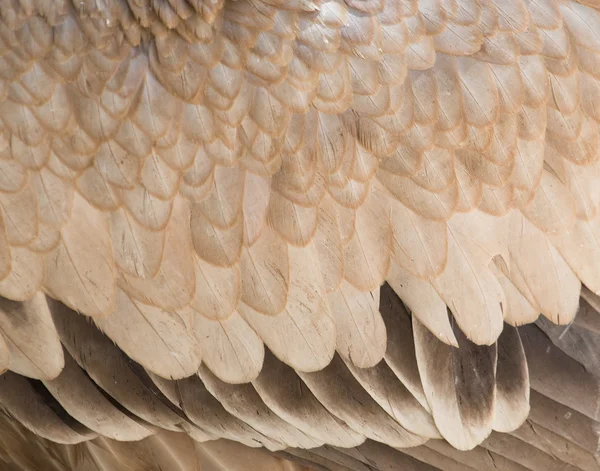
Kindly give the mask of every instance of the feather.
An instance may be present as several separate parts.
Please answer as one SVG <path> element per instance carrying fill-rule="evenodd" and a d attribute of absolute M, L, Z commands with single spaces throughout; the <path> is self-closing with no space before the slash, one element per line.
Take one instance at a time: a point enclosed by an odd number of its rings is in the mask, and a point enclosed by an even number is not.
<path fill-rule="evenodd" d="M 298 373 L 301 378 L 319 401 L 333 414 L 367 437 L 391 446 L 404 448 L 424 443 L 426 439 L 410 432 L 393 420 L 362 388 L 349 372 L 340 358 L 336 355 L 329 366 L 320 371 L 311 373 Z M 361 405 L 360 409 L 356 408 L 356 403 Z"/>
<path fill-rule="evenodd" d="M 61 299 L 72 308 L 92 316 L 105 315 L 114 309 L 115 296 L 114 263 L 107 217 L 87 203 L 83 198 L 76 194 L 73 201 L 72 215 L 68 223 L 62 228 L 60 242 L 51 252 L 45 255 L 46 266 L 45 287 L 51 296 Z"/>
<path fill-rule="evenodd" d="M 8 160 L 0 159 L 0 189 L 3 192 L 18 192 L 23 188 L 27 181 L 27 172 L 24 166 L 14 160 Z"/>
<path fill-rule="evenodd" d="M 468 338 L 480 345 L 490 345 L 494 343 L 502 329 L 502 306 L 505 302 L 503 291 L 492 273 L 477 259 L 479 248 L 470 239 L 469 235 L 449 226 L 448 249 L 448 259 L 446 270 L 438 277 L 430 282 L 451 310 L 459 326 L 463 329 Z"/>
<path fill-rule="evenodd" d="M 193 316 L 193 332 L 198 343 L 203 351 L 203 361 L 210 371 L 222 381 L 233 384 L 240 384 L 254 380 L 259 374 L 262 368 L 265 353 L 263 342 L 255 332 L 237 312 L 233 312 L 227 319 L 210 319 L 194 311 Z"/>
<path fill-rule="evenodd" d="M 499 98 L 497 89 L 495 85 L 490 67 L 484 62 L 477 61 L 471 58 L 461 58 L 457 60 L 458 68 L 458 74 L 463 94 L 465 118 L 468 123 L 478 127 L 486 125 L 495 121 L 499 110 Z"/>
<path fill-rule="evenodd" d="M 380 192 L 372 190 L 364 204 L 357 210 L 355 227 L 356 231 L 344 250 L 344 278 L 360 290 L 374 289 L 381 285 L 389 268 L 391 242 L 392 234 L 389 215 L 386 211 L 385 200 L 386 196 Z"/>
<path fill-rule="evenodd" d="M 581 285 L 579 280 L 547 237 L 527 220 L 519 217 L 515 222 L 509 247 L 510 257 L 510 267 L 508 277 L 533 306 L 537 307 L 543 315 L 557 323 L 564 324 L 571 322 L 577 312 Z"/>
<path fill-rule="evenodd" d="M 4 336 L 0 336 L 0 370 L 3 374 L 8 370 L 11 362 L 11 352 L 6 340 Z"/>
<path fill-rule="evenodd" d="M 97 385 L 123 407 L 144 421 L 164 429 L 178 431 L 177 424 L 185 420 L 168 404 L 168 400 L 149 387 L 152 383 L 149 377 L 144 377 L 143 369 L 134 363 L 107 337 L 102 334 L 89 320 L 56 301 L 48 299 L 50 311 L 63 346 L 77 363 Z"/>
<path fill-rule="evenodd" d="M 495 402 L 497 346 L 478 346 L 470 342 L 459 329 L 455 328 L 454 332 L 459 344 L 458 350 L 440 342 L 413 316 L 413 328 L 415 336 L 415 352 L 423 386 L 436 425 L 442 435 L 451 445 L 460 450 L 468 450 L 473 448 L 490 434 L 494 418 Z"/>
<path fill-rule="evenodd" d="M 290 279 L 290 271 L 288 257 L 288 246 L 269 228 L 265 228 L 255 243 L 250 247 L 244 247 L 240 259 L 240 267 L 242 278 L 242 289 L 241 300 L 252 308 L 262 313 L 270 315 L 276 315 L 284 309 L 287 302 Z"/>
<path fill-rule="evenodd" d="M 10 351 L 10 369 L 22 375 L 37 379 L 52 379 L 59 375 L 64 365 L 64 360 L 59 338 L 52 321 L 45 296 L 39 291 L 32 299 L 22 303 L 15 302 L 2 298 L 0 308 L 0 328 Z"/>
<path fill-rule="evenodd" d="M 116 265 L 120 270 L 129 275 L 140 278 L 151 278 L 155 276 L 160 268 L 165 242 L 165 231 L 152 231 L 137 222 L 127 211 L 121 209 L 110 213 L 110 223 L 111 237 Z"/>
<path fill-rule="evenodd" d="M 448 245 L 446 225 L 442 222 L 429 220 L 415 213 L 397 201 L 390 199 L 390 218 L 392 223 L 393 239 L 393 257 L 396 262 L 415 276 L 424 279 L 434 278 L 442 273 L 446 267 Z"/>
<path fill-rule="evenodd" d="M 329 363 L 334 353 L 336 340 L 335 325 L 328 308 L 323 281 L 319 271 L 315 248 L 312 244 L 302 249 L 291 246 L 288 247 L 290 269 L 289 290 L 287 302 L 284 310 L 276 316 L 265 316 L 242 302 L 238 308 L 240 313 L 278 358 L 299 371 L 313 371 L 321 369 Z"/>
<path fill-rule="evenodd" d="M 361 292 L 348 283 L 344 281 L 338 290 L 329 293 L 328 298 L 329 308 L 333 315 L 335 320 L 337 338 L 336 343 L 336 350 L 345 361 L 360 368 L 366 368 L 373 367 L 383 359 L 387 343 L 386 329 L 378 309 L 379 305 L 379 289 L 372 292 Z"/>
<path fill-rule="evenodd" d="M 346 362 L 346 365 L 354 377 L 385 412 L 406 429 L 415 434 L 430 438 L 441 438 L 430 414 L 426 409 L 422 407 L 416 399 L 394 374 L 390 368 L 384 361 L 371 368 L 359 368 Z"/>
<path fill-rule="evenodd" d="M 272 437 L 275 441 L 283 443 L 290 447 L 307 448 L 314 448 L 323 444 L 307 436 L 280 418 L 263 403 L 251 384 L 233 385 L 222 382 L 202 366 L 198 373 L 207 389 L 223 406 L 227 411 L 267 437 Z"/>
<path fill-rule="evenodd" d="M 325 287 L 327 294 L 337 289 L 342 282 L 344 270 L 344 262 L 342 250 L 342 237 L 338 210 L 338 206 L 331 198 L 325 198 L 321 203 L 318 211 L 317 231 L 314 237 L 314 245 L 316 249 Z"/>
<path fill-rule="evenodd" d="M 287 242 L 296 246 L 306 246 L 312 239 L 317 229 L 317 208 L 313 206 L 309 207 L 305 207 L 297 204 L 281 195 L 276 191 L 272 191 L 269 202 L 268 216 L 268 220 L 271 225 L 279 234 Z"/>
<path fill-rule="evenodd" d="M 21 191 L 17 193 L 0 193 L 0 202 L 6 235 L 10 244 L 21 246 L 26 245 L 32 241 L 38 233 L 38 227 L 39 219 L 37 202 L 33 190 L 29 185 L 25 185 Z"/>
<path fill-rule="evenodd" d="M 40 221 L 52 227 L 59 228 L 66 223 L 70 215 L 71 208 L 73 201 L 73 188 L 71 184 L 57 177 L 49 171 L 44 169 L 35 175 L 33 183 L 34 190 L 37 198 Z"/>
<path fill-rule="evenodd" d="M 40 392 L 28 379 L 11 372 L 6 372 L 0 378 L 0 400 L 7 411 L 33 433 L 57 443 L 70 444 L 76 444 L 93 438 L 95 434 L 71 418 L 58 403 L 49 401 L 48 394 L 44 395 L 44 387 Z"/>
<path fill-rule="evenodd" d="M 387 278 L 387 282 L 413 315 L 441 341 L 450 345 L 457 347 L 458 345 L 454 336 L 452 328 L 449 321 L 448 311 L 447 307 L 433 287 L 430 282 L 418 278 L 405 270 L 398 264 L 392 263 Z"/>
<path fill-rule="evenodd" d="M 59 376 L 51 380 L 45 380 L 44 384 L 48 390 L 73 418 L 103 436 L 117 440 L 140 440 L 152 434 L 152 429 L 140 423 L 113 405 L 110 401 L 77 364 L 69 354 L 65 352 L 65 366 Z"/>
<path fill-rule="evenodd" d="M 236 266 L 229 268 L 215 267 L 205 262 L 197 257 L 194 257 L 196 278 L 196 284 L 195 295 L 191 302 L 191 306 L 199 313 L 208 318 L 215 319 L 225 319 L 234 311 L 240 299 L 241 291 L 241 282 L 239 268 Z"/>
<path fill-rule="evenodd" d="M 121 197 L 123 203 L 129 212 L 138 223 L 150 230 L 155 231 L 164 229 L 167 225 L 170 219 L 173 208 L 173 200 L 163 200 L 156 197 L 140 184 L 136 184 L 132 190 L 122 190 Z"/>
<path fill-rule="evenodd" d="M 396 376 L 426 411 L 430 413 L 430 408 L 425 396 L 418 369 L 415 355 L 414 342 L 410 316 L 399 297 L 387 283 L 381 287 L 380 298 L 380 311 L 385 323 L 388 335 L 388 346 L 385 356 L 385 361 Z"/>
<path fill-rule="evenodd" d="M 263 230 L 266 221 L 266 217 L 271 191 L 270 180 L 250 172 L 246 172 L 243 202 L 244 230 L 244 241 L 245 245 L 249 246 L 253 245 Z"/>
<path fill-rule="evenodd" d="M 201 361 L 201 352 L 196 340 L 189 332 L 185 324 L 177 314 L 164 311 L 157 307 L 132 300 L 126 293 L 118 288 L 116 296 L 116 302 L 114 312 L 108 316 L 96 319 L 96 325 L 131 358 L 156 374 L 171 379 L 178 379 L 192 375 L 197 371 Z"/>
<path fill-rule="evenodd" d="M 600 217 L 596 216 L 593 220 L 589 221 L 576 220 L 573 228 L 570 234 L 551 238 L 551 240 L 571 269 L 580 280 L 595 293 L 600 292 L 600 281 L 597 270 L 594 269 L 596 260 L 600 260 L 600 248 L 596 234 L 600 232 Z"/>
<path fill-rule="evenodd" d="M 508 268 L 506 264 L 502 258 L 502 262 L 498 261 L 497 263 L 503 266 L 503 270 L 497 272 L 496 276 L 505 294 L 506 304 L 503 308 L 504 321 L 511 326 L 518 326 L 533 322 L 539 317 L 539 308 L 535 307 L 524 297 L 511 280 L 507 277 L 508 273 Z M 496 263 L 497 258 L 494 262 Z"/>
<path fill-rule="evenodd" d="M 189 205 L 182 198 L 176 198 L 173 207 L 173 213 L 166 229 L 163 255 L 159 271 L 154 278 L 137 278 L 122 272 L 119 286 L 134 298 L 145 304 L 152 305 L 167 311 L 175 311 L 188 305 L 193 297 L 196 283 L 193 262 L 193 251 L 188 228 L 190 214 Z"/>
<path fill-rule="evenodd" d="M 253 381 L 253 385 L 259 395 L 266 405 L 286 421 L 305 433 L 333 446 L 350 447 L 358 445 L 364 441 L 365 437 L 356 432 L 345 423 L 332 414 L 319 402 L 293 370 L 277 360 L 275 356 L 267 351 L 265 357 L 265 364 L 258 378 Z"/>
<path fill-rule="evenodd" d="M 220 437 L 232 439 L 251 447 L 265 446 L 272 450 L 284 447 L 280 442 L 272 441 L 242 421 L 227 412 L 219 402 L 210 394 L 201 380 L 197 375 L 186 379 L 176 382 L 183 410 L 193 423 L 197 424 L 201 429 L 216 437 Z"/>
<path fill-rule="evenodd" d="M 117 189 L 107 183 L 95 167 L 88 167 L 78 177 L 75 185 L 80 194 L 91 204 L 97 208 L 103 210 L 116 210 L 120 205 L 122 199 Z"/>
<path fill-rule="evenodd" d="M 194 248 L 199 257 L 217 266 L 228 267 L 237 262 L 241 256 L 244 232 L 244 226 L 241 218 L 234 226 L 226 229 L 222 229 L 210 223 L 202 213 L 194 211 L 192 215 L 190 223 L 191 229 L 191 234 Z M 184 187 L 179 187 L 183 194 Z"/>
<path fill-rule="evenodd" d="M 154 196 L 160 199 L 171 199 L 177 191 L 180 177 L 179 173 L 168 166 L 166 162 L 155 153 L 153 153 L 145 159 L 141 172 L 141 183 L 146 190 Z"/>
<path fill-rule="evenodd" d="M 494 409 L 493 430 L 503 432 L 510 432 L 519 428 L 525 421 L 529 414 L 530 409 L 529 400 L 529 372 L 523 348 L 517 328 L 505 325 L 503 331 L 498 340 L 497 345 L 498 354 L 496 376 L 496 403 Z"/>
<path fill-rule="evenodd" d="M 201 211 L 210 223 L 220 228 L 228 228 L 237 222 L 241 214 L 243 200 L 245 176 L 244 172 L 238 168 L 232 169 L 217 165 L 214 171 L 214 185 L 212 190 L 207 199 L 193 206 L 192 211 Z"/>

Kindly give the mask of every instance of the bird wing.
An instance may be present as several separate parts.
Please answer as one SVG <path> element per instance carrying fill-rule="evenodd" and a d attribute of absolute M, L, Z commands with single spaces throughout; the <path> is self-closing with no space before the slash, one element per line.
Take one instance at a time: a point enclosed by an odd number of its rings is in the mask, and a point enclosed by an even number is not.
<path fill-rule="evenodd" d="M 351 447 L 372 439 L 396 447 L 415 446 L 440 435 L 458 449 L 473 449 L 495 430 L 515 430 L 528 416 L 529 382 L 522 335 L 511 327 L 533 322 L 540 313 L 554 324 L 571 324 L 579 308 L 582 283 L 592 293 L 600 292 L 599 204 L 600 12 L 574 1 L 259 0 L 237 1 L 130 0 L 38 1 L 13 0 L 0 6 L 0 296 L 0 365 L 0 398 L 10 412 L 38 434 L 62 442 L 79 442 L 97 434 L 142 438 L 158 428 L 186 432 L 200 440 L 222 437 L 272 449 L 328 445 Z M 27 408 L 28 403 L 48 405 L 45 418 Z M 265 412 L 252 418 L 249 406 Z"/>

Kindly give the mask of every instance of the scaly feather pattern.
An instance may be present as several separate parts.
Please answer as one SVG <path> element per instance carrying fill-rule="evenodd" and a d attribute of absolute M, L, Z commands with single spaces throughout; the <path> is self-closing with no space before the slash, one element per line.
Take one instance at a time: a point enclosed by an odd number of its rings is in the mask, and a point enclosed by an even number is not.
<path fill-rule="evenodd" d="M 271 449 L 358 446 L 368 438 L 396 447 L 413 447 L 440 436 L 459 449 L 473 449 L 495 431 L 509 432 L 520 426 L 528 412 L 528 369 L 516 326 L 534 322 L 539 314 L 556 324 L 571 324 L 579 307 L 581 288 L 600 294 L 600 185 L 600 13 L 596 0 L 339 0 L 34 0 L 9 0 L 0 4 L 0 296 L 0 371 L 11 370 L 2 380 L 0 403 L 29 429 L 62 442 L 77 442 L 96 433 L 116 439 L 140 439 L 162 428 L 204 440 L 224 437 Z M 53 401 L 45 424 L 26 407 L 42 402 L 41 380 Z M 60 420 L 67 413 L 81 422 L 75 431 Z M 297 388 L 276 383 L 279 374 Z"/>

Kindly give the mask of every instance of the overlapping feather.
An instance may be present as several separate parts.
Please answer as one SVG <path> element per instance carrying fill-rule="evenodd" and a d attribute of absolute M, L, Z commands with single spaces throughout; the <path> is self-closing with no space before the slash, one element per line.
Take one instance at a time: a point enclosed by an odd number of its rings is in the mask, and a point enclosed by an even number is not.
<path fill-rule="evenodd" d="M 320 418 L 309 421 L 280 407 L 278 414 L 304 434 L 315 424 L 336 434 L 329 442 L 322 430 L 310 439 L 345 446 L 367 436 L 399 446 L 421 443 L 413 434 L 437 435 L 425 413 L 431 412 L 440 434 L 460 448 L 474 447 L 493 427 L 508 431 L 523 418 L 518 413 L 501 421 L 497 413 L 509 396 L 522 402 L 526 382 L 522 357 L 506 357 L 500 345 L 504 323 L 519 325 L 531 322 L 540 314 L 561 325 L 574 320 L 582 284 L 598 293 L 600 193 L 598 187 L 600 67 L 599 11 L 571 0 L 525 1 L 281 1 L 229 2 L 129 1 L 85 2 L 84 9 L 63 0 L 50 13 L 45 2 L 9 2 L 0 12 L 0 294 L 8 299 L 0 307 L 0 368 L 49 382 L 67 410 L 81 406 L 59 391 L 63 358 L 59 337 L 79 367 L 91 366 L 95 383 L 108 384 L 108 373 L 76 352 L 79 341 L 60 315 L 46 311 L 44 294 L 89 318 L 130 358 L 157 377 L 184 382 L 201 367 L 213 385 L 254 382 L 260 399 L 276 408 L 280 405 L 264 384 L 263 362 L 280 361 L 299 372 L 315 396 L 305 405 Z M 465 418 L 455 402 L 447 403 L 452 378 L 432 378 L 431 361 L 464 361 L 454 348 L 462 345 L 485 356 L 486 398 L 477 416 Z M 396 343 L 413 334 L 390 331 L 390 306 L 412 312 L 418 362 L 405 366 Z M 336 375 L 343 379 L 339 394 L 369 396 L 370 423 L 352 415 L 350 403 L 335 404 L 326 384 Z M 404 384 L 406 400 L 421 418 L 417 426 L 404 423 L 395 404 L 382 405 L 384 390 L 396 379 Z M 151 420 L 148 403 L 128 403 L 145 421 L 202 435 L 201 424 L 182 422 L 170 412 Z M 244 440 L 277 448 L 282 442 L 243 429 Z M 516 389 L 505 382 L 506 368 L 521 375 Z M 386 281 L 403 303 L 379 294 Z M 439 411 L 449 404 L 456 415 L 441 418 Z M 121 356 L 114 353 L 110 361 L 128 371 Z M 85 416 L 86 424 L 96 431 L 98 418 Z M 67 357 L 69 378 L 79 373 Z M 113 398 L 126 393 L 111 387 Z M 521 343 L 507 332 L 510 345 Z"/>

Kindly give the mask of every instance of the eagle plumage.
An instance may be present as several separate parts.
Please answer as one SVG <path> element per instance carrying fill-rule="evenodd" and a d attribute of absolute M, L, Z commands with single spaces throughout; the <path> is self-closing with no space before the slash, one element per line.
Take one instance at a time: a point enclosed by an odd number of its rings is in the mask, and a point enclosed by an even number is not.
<path fill-rule="evenodd" d="M 244 465 L 243 455 L 256 458 L 256 469 L 297 469 L 283 457 L 327 470 L 596 469 L 600 394 L 600 3 L 591 0 L 6 0 L 0 2 L 0 370 L 0 400 L 6 432 L 0 432 L 0 459 L 18 468 L 26 437 L 66 469 L 228 469 Z M 127 442 L 140 455 L 140 461 L 126 461 Z M 161 456 L 152 462 L 144 449 Z"/>

